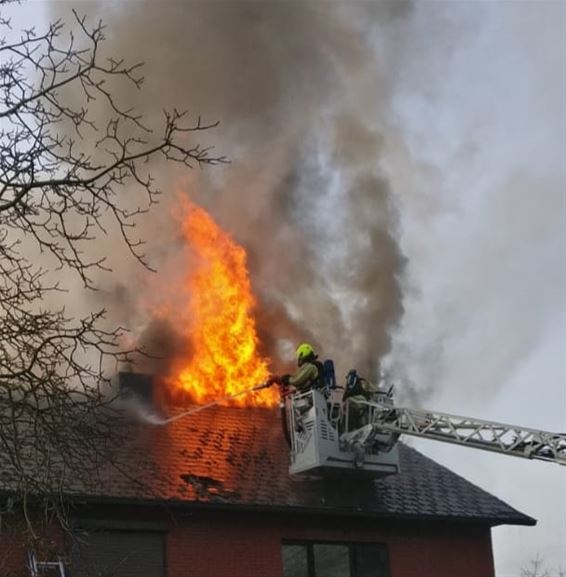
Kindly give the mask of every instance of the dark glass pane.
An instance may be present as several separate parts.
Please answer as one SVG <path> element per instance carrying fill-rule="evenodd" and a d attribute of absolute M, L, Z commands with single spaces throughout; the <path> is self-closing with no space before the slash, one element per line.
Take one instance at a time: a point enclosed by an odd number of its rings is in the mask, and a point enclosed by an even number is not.
<path fill-rule="evenodd" d="M 374 544 L 359 544 L 354 546 L 354 565 L 355 569 L 353 577 L 389 577 L 388 558 L 385 546 Z"/>
<path fill-rule="evenodd" d="M 282 548 L 283 564 L 283 573 L 284 577 L 309 577 L 308 570 L 308 559 L 306 546 L 302 545 L 298 545 L 284 544 Z"/>
<path fill-rule="evenodd" d="M 320 544 L 313 545 L 314 553 L 315 577 L 350 577 L 349 547 L 346 545 Z"/>
<path fill-rule="evenodd" d="M 165 558 L 164 535 L 160 533 L 144 532 L 110 531 L 97 531 L 80 537 L 73 548 L 73 560 L 71 570 L 72 577 L 165 577 Z"/>

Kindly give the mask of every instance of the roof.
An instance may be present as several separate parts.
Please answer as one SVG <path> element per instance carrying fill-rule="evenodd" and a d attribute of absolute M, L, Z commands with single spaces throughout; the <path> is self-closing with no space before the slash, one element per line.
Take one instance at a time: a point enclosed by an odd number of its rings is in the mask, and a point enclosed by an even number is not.
<path fill-rule="evenodd" d="M 114 459 L 117 467 L 107 465 L 101 472 L 99 481 L 76 476 L 65 482 L 64 493 L 90 501 L 108 501 L 175 504 L 179 506 L 197 506 L 337 514 L 410 520 L 437 520 L 495 525 L 504 524 L 533 525 L 536 521 L 514 509 L 495 497 L 406 445 L 400 444 L 401 473 L 377 480 L 355 481 L 351 473 L 329 477 L 291 477 L 288 472 L 289 452 L 283 436 L 278 412 L 269 409 L 224 407 L 217 406 L 161 427 L 139 423 L 129 427 L 123 442 L 115 448 Z"/>

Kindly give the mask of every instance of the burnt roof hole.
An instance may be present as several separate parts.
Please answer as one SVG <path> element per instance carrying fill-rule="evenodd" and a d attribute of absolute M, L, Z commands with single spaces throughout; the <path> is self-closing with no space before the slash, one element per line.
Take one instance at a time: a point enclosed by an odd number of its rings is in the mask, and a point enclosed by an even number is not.
<path fill-rule="evenodd" d="M 226 490 L 222 481 L 208 476 L 204 476 L 188 474 L 183 474 L 179 477 L 188 484 L 192 486 L 200 498 L 209 498 L 212 500 L 226 502 L 236 500 L 240 498 L 240 496 L 238 492 Z"/>

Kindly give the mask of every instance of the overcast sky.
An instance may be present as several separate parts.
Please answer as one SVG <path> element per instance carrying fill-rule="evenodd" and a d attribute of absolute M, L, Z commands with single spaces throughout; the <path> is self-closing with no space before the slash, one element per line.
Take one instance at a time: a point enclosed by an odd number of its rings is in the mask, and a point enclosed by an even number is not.
<path fill-rule="evenodd" d="M 408 259 L 404 280 L 404 314 L 386 363 L 394 377 L 413 383 L 423 402 L 433 409 L 549 430 L 566 432 L 566 2 L 510 2 L 417 2 L 407 14 L 381 26 L 372 41 L 377 55 L 375 72 L 386 85 L 387 115 L 381 103 L 382 162 L 399 207 L 401 248 Z M 553 567 L 566 565 L 566 471 L 556 465 L 519 460 L 449 445 L 422 441 L 414 444 L 422 451 L 537 520 L 537 528 L 496 528 L 493 533 L 497 577 L 518 577 L 520 568 L 538 553 Z M 17 8 L 28 19 L 40 18 L 44 4 L 30 1 Z M 111 11 L 106 23 L 112 31 Z"/>
<path fill-rule="evenodd" d="M 406 291 L 406 312 L 393 355 L 416 383 L 435 392 L 427 403 L 436 409 L 554 431 L 566 431 L 566 2 L 490 2 L 470 4 L 462 3 L 420 3 L 414 16 L 403 23 L 411 29 L 403 61 L 407 66 L 395 82 L 395 107 L 404 138 L 404 150 L 392 148 L 390 157 L 394 186 L 403 201 L 403 249 L 409 260 L 409 283 L 413 291 Z M 563 468 L 422 441 L 416 444 L 420 450 L 538 520 L 537 528 L 497 528 L 493 533 L 497 576 L 516 577 L 520 567 L 539 552 L 551 567 L 566 566 L 566 472 Z"/>

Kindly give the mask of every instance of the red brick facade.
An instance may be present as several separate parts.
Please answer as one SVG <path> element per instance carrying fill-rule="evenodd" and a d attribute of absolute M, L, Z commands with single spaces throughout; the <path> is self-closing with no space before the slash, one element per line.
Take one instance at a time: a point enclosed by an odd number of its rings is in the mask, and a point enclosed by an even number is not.
<path fill-rule="evenodd" d="M 494 577 L 490 531 L 488 527 L 449 526 L 418 524 L 389 524 L 383 521 L 371 521 L 340 518 L 310 517 L 285 517 L 252 515 L 209 515 L 196 515 L 188 519 L 183 519 L 178 528 L 169 534 L 168 549 L 169 577 L 183 577 L 189 566 L 193 577 L 250 577 L 282 577 L 281 545 L 282 539 L 324 541 L 353 542 L 367 541 L 385 543 L 388 549 L 391 577 Z"/>
<path fill-rule="evenodd" d="M 99 526 L 120 527 L 120 523 L 135 530 L 143 530 L 153 527 L 166 532 L 166 553 L 167 577 L 282 577 L 281 545 L 283 540 L 385 543 L 388 551 L 391 577 L 494 577 L 490 530 L 487 526 L 417 522 L 411 523 L 311 515 L 297 515 L 194 510 L 180 512 L 114 507 L 95 511 Z M 23 577 L 29 575 L 24 568 L 24 551 L 13 541 L 0 535 L 0 559 L 9 560 L 0 570 L 2 577 Z"/>
<path fill-rule="evenodd" d="M 29 577 L 26 562 L 27 553 L 30 548 L 38 550 L 43 549 L 48 557 L 60 551 L 65 549 L 65 537 L 59 526 L 44 527 L 42 523 L 32 519 L 33 535 L 27 523 L 15 520 L 12 515 L 6 515 L 0 518 L 2 522 L 0 529 L 0 577 Z"/>

